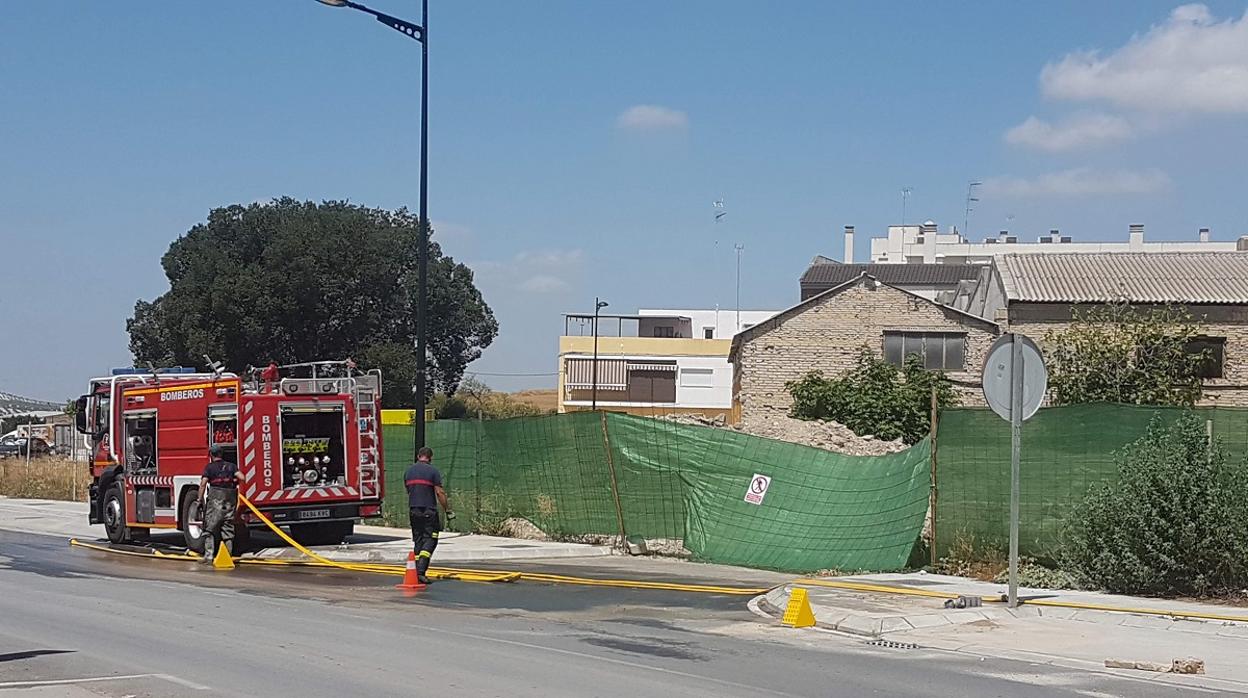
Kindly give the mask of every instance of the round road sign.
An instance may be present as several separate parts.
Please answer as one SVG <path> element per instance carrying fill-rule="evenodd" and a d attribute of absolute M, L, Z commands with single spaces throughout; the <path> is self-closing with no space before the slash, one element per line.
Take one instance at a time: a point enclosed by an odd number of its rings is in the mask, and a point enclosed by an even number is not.
<path fill-rule="evenodd" d="M 1026 420 L 1035 414 L 1043 401 L 1047 388 L 1047 373 L 1040 348 L 1029 338 L 1020 334 L 1006 334 L 996 340 L 990 349 L 984 364 L 982 380 L 983 392 L 987 403 L 993 411 L 1007 421 L 1011 419 L 1013 376 L 1013 342 L 1016 338 L 1022 346 L 1023 398 L 1022 420 Z"/>

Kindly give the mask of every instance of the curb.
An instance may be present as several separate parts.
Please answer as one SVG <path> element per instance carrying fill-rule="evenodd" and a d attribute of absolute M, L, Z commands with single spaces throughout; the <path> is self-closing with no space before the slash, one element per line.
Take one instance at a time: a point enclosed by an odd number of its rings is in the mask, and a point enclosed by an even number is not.
<path fill-rule="evenodd" d="M 867 639 L 879 639 L 881 634 L 880 619 L 874 619 L 858 616 L 847 615 L 834 623 L 819 620 L 817 615 L 815 619 L 815 628 L 854 636 Z M 784 608 L 776 604 L 772 597 L 784 597 L 786 606 L 791 589 L 791 585 L 779 585 L 768 592 L 753 599 L 751 603 L 751 610 L 755 610 L 761 616 L 777 620 L 783 619 Z"/>

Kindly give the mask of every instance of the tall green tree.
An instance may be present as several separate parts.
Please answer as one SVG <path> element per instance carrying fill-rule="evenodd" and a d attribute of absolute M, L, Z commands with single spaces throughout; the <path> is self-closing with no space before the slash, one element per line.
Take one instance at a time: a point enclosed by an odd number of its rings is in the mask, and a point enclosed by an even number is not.
<path fill-rule="evenodd" d="M 415 371 L 418 218 L 403 209 L 394 212 L 335 201 L 319 203 L 282 198 L 266 204 L 234 205 L 211 210 L 207 220 L 173 242 L 161 261 L 171 289 L 152 301 L 139 300 L 127 325 L 131 349 L 137 362 L 161 365 L 202 365 L 204 353 L 235 371 L 274 360 L 280 363 L 353 358 L 363 367 L 381 367 L 385 381 L 383 402 L 388 406 L 411 404 Z M 497 335 L 498 323 L 473 282 L 472 270 L 443 253 L 437 242 L 431 241 L 429 262 L 428 391 L 455 392 L 467 364 L 478 357 Z"/>
<path fill-rule="evenodd" d="M 1201 372 L 1213 358 L 1208 350 L 1194 351 L 1192 343 L 1201 336 L 1201 330 L 1188 311 L 1172 307 L 1135 308 L 1122 301 L 1074 311 L 1072 324 L 1065 331 L 1048 333 L 1045 338 L 1051 402 L 1056 405 L 1102 402 L 1130 404 L 1191 406 L 1202 396 Z"/>

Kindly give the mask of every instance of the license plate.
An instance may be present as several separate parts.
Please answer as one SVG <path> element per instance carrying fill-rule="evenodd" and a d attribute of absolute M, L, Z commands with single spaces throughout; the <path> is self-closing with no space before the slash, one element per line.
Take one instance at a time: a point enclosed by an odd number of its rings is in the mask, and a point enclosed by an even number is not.
<path fill-rule="evenodd" d="M 332 512 L 328 509 L 315 509 L 313 510 L 304 510 L 299 512 L 299 519 L 318 519 L 329 518 Z"/>

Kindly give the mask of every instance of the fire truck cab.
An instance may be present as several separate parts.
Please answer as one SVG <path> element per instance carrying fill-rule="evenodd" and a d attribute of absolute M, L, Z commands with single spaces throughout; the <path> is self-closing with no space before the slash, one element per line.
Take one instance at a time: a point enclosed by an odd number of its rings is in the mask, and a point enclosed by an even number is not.
<path fill-rule="evenodd" d="M 202 515 L 199 509 L 199 486 L 210 443 L 222 445 L 225 459 L 237 463 L 245 481 L 239 490 L 276 524 L 286 527 L 298 541 L 312 545 L 341 543 L 360 519 L 380 515 L 384 481 L 380 421 L 381 372 L 358 372 L 350 360 L 301 364 L 251 371 L 248 381 L 226 371 L 200 372 L 187 368 L 142 370 L 115 368 L 110 376 L 91 379 L 88 392 L 77 400 L 76 427 L 83 434 L 91 455 L 90 524 L 103 523 L 110 541 L 117 543 L 146 539 L 153 530 L 182 530 L 188 548 L 202 553 Z M 246 547 L 249 527 L 264 526 L 241 504 L 236 523 L 236 548 Z"/>

